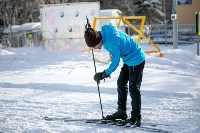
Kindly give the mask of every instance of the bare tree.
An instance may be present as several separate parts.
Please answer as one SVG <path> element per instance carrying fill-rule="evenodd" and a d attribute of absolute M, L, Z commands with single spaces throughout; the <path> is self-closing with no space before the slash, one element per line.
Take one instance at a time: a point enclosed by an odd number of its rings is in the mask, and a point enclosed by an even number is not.
<path fill-rule="evenodd" d="M 0 13 L 2 14 L 4 22 L 4 26 L 7 27 L 8 25 L 8 27 L 12 25 L 15 25 L 16 23 L 16 19 L 17 21 L 16 16 L 17 16 L 16 12 L 18 8 L 21 1 L 21 0 L 14 1 L 10 0 L 1 0 Z"/>
<path fill-rule="evenodd" d="M 39 15 L 40 5 L 40 1 L 24 0 L 20 0 L 22 1 L 20 5 L 20 10 L 18 15 L 19 17 L 19 23 L 21 24 L 29 22 L 32 22 L 39 21 Z"/>
<path fill-rule="evenodd" d="M 108 0 L 110 1 L 104 0 L 34 0 L 36 1 L 30 0 L 0 0 L 0 16 L 4 23 L 4 26 L 8 27 L 6 26 L 17 24 L 21 24 L 29 22 L 36 22 L 41 20 L 39 20 L 40 12 L 40 5 L 51 4 L 69 3 L 84 2 L 95 2 L 99 1 L 101 4 L 101 9 L 114 9 L 116 8 L 122 11 L 124 15 L 143 15 L 150 16 L 147 18 L 152 18 L 152 20 L 148 20 L 153 23 L 158 23 L 161 19 L 162 21 L 162 11 L 159 15 L 157 10 L 160 9 L 160 5 L 158 1 L 162 1 L 160 0 L 155 0 L 157 4 L 156 8 L 151 8 L 147 6 L 143 5 L 136 7 L 139 4 L 134 4 L 138 2 L 144 3 L 146 1 L 151 1 L 149 0 L 122 0 L 124 1 L 118 0 Z M 158 19 L 155 19 L 155 14 L 157 14 L 156 17 Z"/>
<path fill-rule="evenodd" d="M 1 4 L 0 13 L 2 14 L 4 23 L 4 27 L 8 27 L 10 32 L 9 31 L 9 35 L 7 39 L 6 39 L 9 45 L 9 49 L 10 48 L 12 41 L 12 33 L 13 35 L 11 26 L 16 24 L 16 22 L 17 10 L 21 1 L 21 0 L 14 1 L 10 0 L 1 0 Z"/>

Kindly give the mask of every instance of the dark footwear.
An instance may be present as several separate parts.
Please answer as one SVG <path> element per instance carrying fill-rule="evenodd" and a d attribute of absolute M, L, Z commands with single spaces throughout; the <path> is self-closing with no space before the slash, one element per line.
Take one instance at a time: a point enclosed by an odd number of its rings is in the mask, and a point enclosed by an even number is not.
<path fill-rule="evenodd" d="M 127 115 L 126 111 L 119 109 L 118 110 L 118 111 L 111 115 L 107 115 L 105 119 L 106 120 L 114 120 L 119 119 L 126 120 L 127 119 Z"/>
<path fill-rule="evenodd" d="M 126 123 L 132 126 L 134 126 L 139 127 L 141 124 L 141 119 L 135 119 L 131 118 L 129 119 L 125 122 L 128 122 Z"/>

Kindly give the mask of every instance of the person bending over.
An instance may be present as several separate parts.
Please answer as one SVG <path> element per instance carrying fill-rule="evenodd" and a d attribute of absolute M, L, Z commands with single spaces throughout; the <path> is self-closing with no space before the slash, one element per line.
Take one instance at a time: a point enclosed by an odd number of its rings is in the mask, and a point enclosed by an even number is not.
<path fill-rule="evenodd" d="M 132 125 L 140 126 L 141 122 L 141 96 L 140 89 L 143 75 L 143 71 L 145 64 L 145 60 L 146 56 L 142 49 L 135 40 L 115 26 L 109 25 L 104 25 L 101 31 L 97 31 L 91 28 L 87 28 L 84 34 L 85 41 L 88 47 L 96 49 L 101 49 L 102 47 L 110 53 L 111 57 L 111 62 L 108 68 L 102 72 L 99 72 L 94 75 L 94 80 L 99 84 L 101 79 L 102 80 L 110 76 L 112 72 L 114 72 L 119 65 L 121 57 L 123 61 L 123 65 L 120 72 L 117 82 L 118 100 L 117 104 L 118 104 L 117 112 L 114 113 L 105 117 L 106 120 L 111 120 L 120 119 L 124 120 Z M 131 101 L 131 105 L 132 109 L 130 118 L 128 118 L 127 113 L 127 94 L 129 90 Z"/>

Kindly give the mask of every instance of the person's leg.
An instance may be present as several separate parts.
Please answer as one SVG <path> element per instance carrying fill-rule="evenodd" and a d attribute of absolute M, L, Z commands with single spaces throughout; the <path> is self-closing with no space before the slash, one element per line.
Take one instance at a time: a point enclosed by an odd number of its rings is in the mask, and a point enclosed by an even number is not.
<path fill-rule="evenodd" d="M 133 122 L 137 120 L 141 121 L 141 99 L 140 88 L 142 80 L 143 75 L 143 71 L 145 63 L 144 61 L 143 63 L 142 63 L 138 65 L 133 67 L 129 67 L 129 92 L 132 99 L 131 104 L 132 108 L 131 115 L 131 121 L 133 121 Z"/>
<path fill-rule="evenodd" d="M 129 73 L 128 66 L 125 64 L 124 64 L 119 75 L 117 82 L 118 100 L 118 109 L 116 113 L 115 111 L 115 113 L 111 115 L 107 115 L 106 118 L 106 119 L 110 120 L 119 119 L 125 119 L 123 120 L 127 119 L 126 107 L 127 97 L 128 88 L 127 85 L 129 77 Z"/>
<path fill-rule="evenodd" d="M 117 85 L 118 97 L 118 109 L 122 109 L 122 110 L 126 111 L 127 98 L 128 88 L 127 84 L 129 79 L 129 70 L 127 65 L 125 63 L 121 69 L 121 71 L 117 81 Z"/>

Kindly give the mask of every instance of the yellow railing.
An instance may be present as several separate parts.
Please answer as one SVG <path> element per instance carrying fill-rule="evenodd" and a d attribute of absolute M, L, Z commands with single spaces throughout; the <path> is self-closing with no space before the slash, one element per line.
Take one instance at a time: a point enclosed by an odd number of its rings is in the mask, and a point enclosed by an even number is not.
<path fill-rule="evenodd" d="M 119 20 L 118 23 L 117 27 L 118 26 L 119 27 L 121 22 L 124 22 L 125 23 L 132 29 L 136 32 L 138 33 L 138 37 L 137 41 L 139 45 L 141 41 L 141 38 L 143 38 L 157 50 L 153 50 L 145 51 L 146 54 L 158 53 L 160 57 L 163 57 L 163 53 L 161 53 L 160 48 L 142 33 L 144 26 L 146 17 L 144 16 L 121 16 L 119 17 L 95 17 L 93 23 L 93 29 L 96 29 L 96 26 L 97 20 L 109 20 L 114 19 Z M 141 20 L 140 28 L 138 29 L 132 24 L 131 24 L 129 20 Z"/>

